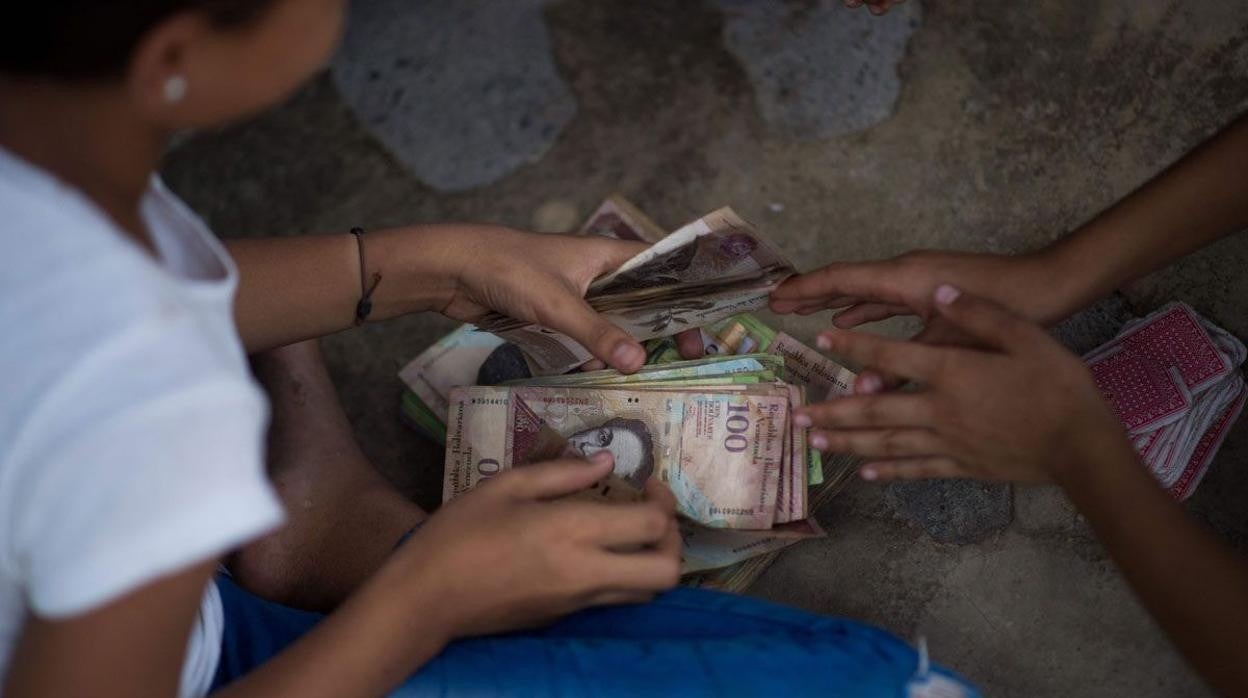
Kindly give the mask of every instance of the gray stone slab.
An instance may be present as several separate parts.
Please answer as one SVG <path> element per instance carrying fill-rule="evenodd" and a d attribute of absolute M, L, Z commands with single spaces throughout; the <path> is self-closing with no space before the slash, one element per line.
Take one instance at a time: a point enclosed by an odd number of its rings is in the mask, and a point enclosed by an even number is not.
<path fill-rule="evenodd" d="M 850 10 L 839 0 L 823 0 L 816 2 L 757 2 L 750 0 L 712 0 L 725 13 L 724 36 L 725 46 L 740 60 L 752 84 L 764 121 L 781 135 L 797 138 L 830 138 L 868 128 L 890 117 L 901 89 L 897 69 L 911 35 L 920 24 L 921 12 L 918 0 L 895 7 L 886 17 L 875 17 L 863 10 Z"/>
<path fill-rule="evenodd" d="M 898 515 L 920 526 L 937 542 L 959 545 L 980 542 L 1005 529 L 1012 521 L 1012 498 L 1010 485 L 963 480 L 897 481 L 886 488 L 886 500 Z"/>
<path fill-rule="evenodd" d="M 556 70 L 541 9 L 543 0 L 484 0 L 473 2 L 446 0 L 365 0 L 353 3 L 345 41 L 333 64 L 333 74 L 344 98 L 374 135 L 422 181 L 442 191 L 466 190 L 496 181 L 524 164 L 541 159 L 577 110 L 574 98 Z"/>

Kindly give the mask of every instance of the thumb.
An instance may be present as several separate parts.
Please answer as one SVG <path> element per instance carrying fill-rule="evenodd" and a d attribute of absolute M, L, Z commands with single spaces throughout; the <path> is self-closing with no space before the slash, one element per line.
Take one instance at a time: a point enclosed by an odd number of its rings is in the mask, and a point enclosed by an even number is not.
<path fill-rule="evenodd" d="M 522 466 L 511 469 L 505 475 L 508 479 L 509 493 L 519 499 L 552 499 L 575 493 L 589 487 L 611 473 L 613 466 L 613 459 L 610 452 L 595 453 L 588 461 L 577 459 L 562 459 L 539 464 Z"/>
<path fill-rule="evenodd" d="M 890 261 L 874 261 L 876 262 L 833 263 L 817 270 L 789 278 L 771 293 L 771 305 L 773 312 L 788 313 L 800 306 L 815 300 L 825 301 L 836 298 L 854 298 L 861 302 L 907 305 L 908 290 L 907 283 L 914 282 L 897 274 Z"/>
<path fill-rule="evenodd" d="M 1034 345 L 1042 339 L 1049 339 L 1044 331 L 993 301 L 964 293 L 952 285 L 939 284 L 933 292 L 934 307 L 939 315 L 971 337 L 989 347 L 1000 350 L 1019 349 Z"/>
<path fill-rule="evenodd" d="M 551 291 L 559 296 L 549 297 L 546 303 L 547 312 L 538 318 L 541 325 L 562 333 L 584 346 L 596 358 L 624 373 L 632 373 L 641 367 L 645 360 L 645 351 L 640 343 L 623 330 L 607 320 L 597 312 L 583 299 L 573 294 L 570 290 L 565 288 Z"/>
<path fill-rule="evenodd" d="M 656 503 L 666 512 L 674 512 L 676 509 L 677 501 L 670 488 L 657 477 L 651 477 L 644 484 L 645 495 L 647 500 Z"/>

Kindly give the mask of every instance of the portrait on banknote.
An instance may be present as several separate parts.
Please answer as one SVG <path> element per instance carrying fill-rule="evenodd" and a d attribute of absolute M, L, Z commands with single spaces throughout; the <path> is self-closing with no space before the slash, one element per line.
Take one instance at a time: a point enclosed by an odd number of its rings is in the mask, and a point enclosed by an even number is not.
<path fill-rule="evenodd" d="M 652 435 L 646 423 L 639 419 L 618 417 L 607 420 L 598 426 L 576 432 L 568 437 L 569 446 L 585 458 L 601 451 L 609 451 L 614 459 L 614 474 L 635 487 L 641 488 L 654 471 L 654 448 Z"/>

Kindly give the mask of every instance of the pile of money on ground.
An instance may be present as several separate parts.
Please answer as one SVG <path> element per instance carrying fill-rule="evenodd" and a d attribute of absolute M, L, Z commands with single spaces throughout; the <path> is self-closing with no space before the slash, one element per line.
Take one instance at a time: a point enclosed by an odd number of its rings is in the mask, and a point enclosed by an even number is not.
<path fill-rule="evenodd" d="M 638 492 L 648 478 L 660 478 L 676 496 L 685 546 L 683 566 L 691 582 L 739 589 L 748 583 L 780 549 L 823 533 L 810 514 L 852 474 L 853 464 L 847 457 L 829 458 L 808 447 L 806 433 L 791 418 L 794 407 L 848 392 L 855 374 L 787 335 L 769 328 L 748 312 L 762 308 L 771 289 L 795 270 L 788 261 L 730 209 L 720 209 L 668 235 L 627 202 L 612 196 L 591 217 L 581 232 L 651 242 L 652 247 L 593 284 L 587 296 L 592 306 L 639 340 L 648 340 L 648 364 L 631 376 L 612 371 L 568 372 L 590 357 L 582 347 L 564 336 L 496 315 L 481 322 L 490 332 L 465 325 L 418 356 L 399 374 L 408 387 L 403 398 L 403 414 L 412 426 L 446 445 L 443 501 L 459 496 L 505 469 L 568 455 L 610 450 L 615 458 L 615 475 L 596 492 L 609 498 Z M 706 358 L 682 362 L 669 335 L 695 327 L 701 328 Z"/>

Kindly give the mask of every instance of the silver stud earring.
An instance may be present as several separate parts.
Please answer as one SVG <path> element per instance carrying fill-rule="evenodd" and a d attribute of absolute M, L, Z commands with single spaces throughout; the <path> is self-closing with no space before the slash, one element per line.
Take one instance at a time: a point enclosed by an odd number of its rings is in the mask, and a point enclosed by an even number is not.
<path fill-rule="evenodd" d="M 175 104 L 179 102 L 186 96 L 188 89 L 188 83 L 186 78 L 181 75 L 174 75 L 167 79 L 163 87 L 163 96 L 166 102 L 170 104 Z"/>

